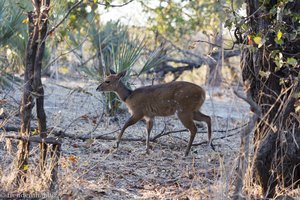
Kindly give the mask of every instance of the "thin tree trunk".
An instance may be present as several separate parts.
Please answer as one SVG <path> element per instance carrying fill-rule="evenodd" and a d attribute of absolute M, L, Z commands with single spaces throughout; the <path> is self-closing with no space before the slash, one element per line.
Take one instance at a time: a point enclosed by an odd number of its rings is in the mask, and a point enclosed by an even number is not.
<path fill-rule="evenodd" d="M 215 42 L 217 44 L 221 46 L 218 53 L 217 63 L 212 63 L 209 67 L 208 81 L 207 82 L 209 86 L 218 87 L 220 87 L 222 82 L 222 70 L 224 58 L 223 38 L 223 23 L 220 22 L 220 33 L 216 35 Z"/>
<path fill-rule="evenodd" d="M 46 115 L 44 109 L 44 92 L 41 80 L 41 72 L 42 60 L 45 47 L 45 40 L 47 32 L 47 25 L 50 0 L 35 0 L 34 2 L 35 12 L 28 12 L 29 24 L 29 38 L 27 46 L 26 57 L 26 62 L 24 80 L 24 84 L 22 101 L 21 108 L 21 136 L 30 136 L 31 124 L 30 124 L 33 105 L 33 99 L 36 99 L 36 103 L 38 124 L 38 131 L 41 137 L 46 137 Z M 28 163 L 29 146 L 29 142 L 24 141 L 20 141 L 18 149 L 18 158 L 17 167 L 19 171 L 16 178 L 18 186 L 22 181 L 26 181 L 25 176 L 26 171 Z M 46 156 L 46 144 L 40 144 L 41 153 L 40 162 L 41 170 L 43 170 L 44 163 Z"/>
<path fill-rule="evenodd" d="M 24 83 L 22 101 L 20 109 L 21 119 L 21 126 L 20 135 L 27 137 L 30 135 L 31 125 L 30 126 L 31 119 L 31 115 L 33 104 L 33 99 L 31 95 L 33 90 L 32 86 L 33 80 L 32 81 L 33 76 L 34 66 L 34 56 L 36 52 L 36 47 L 35 49 L 36 43 L 34 42 L 38 36 L 32 31 L 35 29 L 34 25 L 33 12 L 28 12 L 29 24 L 29 40 L 27 45 L 26 56 L 26 62 L 24 78 Z M 18 173 L 16 177 L 17 183 L 17 187 L 21 182 L 25 182 L 26 180 L 24 175 L 26 174 L 26 165 L 28 165 L 29 142 L 24 141 L 20 141 L 18 147 L 18 158 L 17 165 Z"/>
<path fill-rule="evenodd" d="M 45 48 L 45 41 L 47 32 L 48 18 L 48 13 L 50 4 L 50 0 L 43 0 L 39 6 L 35 8 L 41 10 L 41 12 L 37 12 L 40 14 L 37 19 L 39 28 L 38 37 L 38 41 L 37 39 L 38 45 L 35 59 L 34 72 L 34 79 L 33 84 L 34 90 L 36 94 L 36 108 L 37 112 L 38 130 L 41 137 L 44 138 L 47 136 L 46 131 L 46 115 L 44 109 L 44 91 L 41 79 L 42 60 Z M 41 143 L 40 146 L 40 164 L 41 170 L 43 170 L 44 164 L 46 158 L 47 146 L 45 143 Z"/>

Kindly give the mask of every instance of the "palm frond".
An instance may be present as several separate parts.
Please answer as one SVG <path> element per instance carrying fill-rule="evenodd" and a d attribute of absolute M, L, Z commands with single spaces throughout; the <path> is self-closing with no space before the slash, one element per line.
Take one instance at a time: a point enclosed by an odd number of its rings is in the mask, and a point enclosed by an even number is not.
<path fill-rule="evenodd" d="M 161 48 L 158 48 L 150 54 L 148 58 L 146 60 L 144 65 L 140 71 L 138 75 L 139 76 L 143 73 L 144 73 L 148 71 L 152 68 L 153 68 L 162 63 L 166 60 L 165 56 L 162 54 L 163 48 L 159 47 Z"/>
<path fill-rule="evenodd" d="M 10 38 L 17 32 L 16 30 L 21 23 L 22 21 L 22 14 L 20 10 L 14 8 L 9 6 L 9 4 L 5 3 L 8 1 L 6 0 L 0 0 L 0 47 L 6 45 Z"/>
<path fill-rule="evenodd" d="M 129 40 L 123 42 L 119 47 L 119 53 L 116 57 L 115 63 L 116 71 L 118 72 L 126 70 L 129 70 L 135 65 L 139 58 L 140 58 L 145 46 L 145 44 L 144 40 L 142 40 L 134 39 L 135 42 L 133 43 Z"/>

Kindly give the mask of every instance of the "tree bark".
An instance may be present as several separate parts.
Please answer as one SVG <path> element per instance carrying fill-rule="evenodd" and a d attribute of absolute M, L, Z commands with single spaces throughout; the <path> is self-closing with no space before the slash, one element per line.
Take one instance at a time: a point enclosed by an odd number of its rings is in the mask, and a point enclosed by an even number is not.
<path fill-rule="evenodd" d="M 45 41 L 47 33 L 48 14 L 50 7 L 50 0 L 35 0 L 33 2 L 35 10 L 34 12 L 28 12 L 29 26 L 29 38 L 27 46 L 26 55 L 26 62 L 24 78 L 24 84 L 22 101 L 21 108 L 21 127 L 20 136 L 30 137 L 30 133 L 31 125 L 30 125 L 32 109 L 34 105 L 34 99 L 36 100 L 36 104 L 38 124 L 38 131 L 41 137 L 45 138 L 47 136 L 46 131 L 46 115 L 44 109 L 44 92 L 41 80 L 41 76 L 42 60 L 44 52 L 45 46 Z M 19 171 L 17 177 L 17 181 L 18 185 L 21 181 L 26 181 L 23 175 L 26 173 L 26 166 L 28 162 L 29 141 L 25 141 L 21 140 L 19 143 L 18 152 L 18 158 L 17 167 Z M 46 156 L 46 152 L 47 144 L 41 143 L 40 147 L 41 151 L 40 162 L 41 170 L 43 169 L 44 163 Z"/>
<path fill-rule="evenodd" d="M 29 40 L 27 45 L 26 58 L 26 63 L 24 77 L 24 83 L 22 101 L 20 109 L 21 119 L 21 126 L 20 135 L 27 137 L 30 135 L 31 124 L 30 126 L 31 119 L 31 115 L 33 104 L 33 99 L 31 95 L 32 91 L 33 91 L 32 84 L 33 83 L 32 76 L 34 68 L 34 56 L 36 52 L 34 47 L 36 46 L 35 40 L 37 39 L 37 35 L 33 34 L 34 26 L 33 12 L 28 12 L 29 24 Z M 26 181 L 24 174 L 26 174 L 25 166 L 28 165 L 29 143 L 28 141 L 23 141 L 19 141 L 17 157 L 18 157 L 17 165 L 18 173 L 16 178 L 17 186 L 22 182 Z"/>
<path fill-rule="evenodd" d="M 36 30 L 38 35 L 38 39 L 36 42 L 38 43 L 37 50 L 35 57 L 33 80 L 33 88 L 36 95 L 36 107 L 38 126 L 38 131 L 41 137 L 44 138 L 47 136 L 46 129 L 46 115 L 44 109 L 44 91 L 41 79 L 42 60 L 45 48 L 45 41 L 47 34 L 48 18 L 48 14 L 50 7 L 50 0 L 43 0 L 36 4 L 36 10 L 37 18 L 38 30 Z M 40 164 L 41 170 L 43 170 L 44 164 L 46 158 L 47 146 L 45 143 L 40 143 Z"/>
<path fill-rule="evenodd" d="M 261 107 L 262 113 L 262 117 L 258 120 L 254 136 L 255 154 L 252 168 L 253 170 L 253 180 L 262 187 L 262 190 L 265 197 L 272 198 L 276 195 L 276 187 L 278 191 L 284 191 L 284 188 L 289 187 L 293 188 L 298 186 L 300 177 L 299 157 L 300 153 L 299 149 L 300 143 L 299 111 L 295 110 L 296 104 L 300 99 L 298 95 L 300 90 L 299 71 L 299 62 L 298 67 L 294 67 L 287 65 L 278 68 L 272 56 L 274 52 L 281 52 L 282 60 L 286 61 L 289 57 L 293 57 L 299 61 L 300 43 L 299 38 L 292 42 L 286 41 L 283 47 L 275 43 L 276 35 L 270 31 L 270 27 L 274 27 L 274 21 L 278 21 L 274 15 L 270 15 L 271 9 L 277 6 L 277 1 L 262 2 L 254 0 L 247 0 L 247 13 L 249 20 L 248 24 L 253 34 L 260 34 L 267 39 L 266 43 L 261 47 L 254 50 L 250 48 L 244 48 L 241 59 L 243 80 L 249 87 L 249 92 L 256 103 Z M 289 8 L 293 13 L 300 13 L 300 1 L 286 3 L 285 9 Z M 287 27 L 299 28 L 299 22 L 291 24 L 292 21 L 288 16 L 283 19 Z M 260 72 L 268 72 L 268 75 L 264 75 Z"/>
<path fill-rule="evenodd" d="M 220 87 L 222 82 L 222 77 L 221 73 L 222 67 L 222 62 L 221 57 L 217 58 L 219 59 L 217 63 L 218 64 L 213 64 L 209 65 L 209 71 L 207 84 L 210 86 L 216 87 Z"/>
<path fill-rule="evenodd" d="M 215 40 L 215 45 L 216 43 L 219 47 L 220 46 L 219 50 L 217 53 L 217 63 L 211 63 L 209 64 L 209 68 L 208 81 L 207 82 L 209 86 L 218 87 L 220 87 L 222 82 L 222 70 L 224 57 L 223 38 L 223 24 L 224 23 L 220 22 L 220 33 L 217 34 Z"/>

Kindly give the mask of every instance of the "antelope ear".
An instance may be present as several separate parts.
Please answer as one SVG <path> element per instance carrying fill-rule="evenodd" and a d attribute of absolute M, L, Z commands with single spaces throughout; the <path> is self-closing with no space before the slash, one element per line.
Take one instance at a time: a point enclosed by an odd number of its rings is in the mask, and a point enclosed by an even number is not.
<path fill-rule="evenodd" d="M 110 74 L 116 74 L 116 72 L 112 69 L 110 68 L 109 70 Z"/>
<path fill-rule="evenodd" d="M 119 79 L 125 76 L 127 72 L 127 70 L 125 70 L 117 74 L 117 76 Z"/>

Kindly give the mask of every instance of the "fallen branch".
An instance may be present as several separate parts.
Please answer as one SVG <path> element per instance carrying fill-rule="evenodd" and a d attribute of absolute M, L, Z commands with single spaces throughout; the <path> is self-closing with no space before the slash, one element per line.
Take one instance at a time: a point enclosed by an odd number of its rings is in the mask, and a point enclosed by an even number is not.
<path fill-rule="evenodd" d="M 168 135 L 174 133 L 185 132 L 189 132 L 189 130 L 187 129 L 183 129 L 179 130 L 165 132 L 162 132 L 159 134 L 153 137 L 152 140 L 154 141 L 159 138 L 163 136 Z M 246 123 L 241 126 L 237 127 L 235 127 L 230 129 L 224 130 L 213 130 L 213 132 L 219 132 L 221 133 L 233 131 L 244 127 L 248 124 Z M 197 131 L 197 133 L 205 133 L 208 131 Z"/>
<path fill-rule="evenodd" d="M 7 136 L 3 136 L 8 139 L 13 139 L 20 140 L 28 142 L 43 143 L 58 145 L 61 145 L 62 143 L 62 141 L 58 138 L 51 137 L 43 138 L 39 137 L 41 136 L 32 136 L 28 137 L 13 135 L 5 135 Z"/>
<path fill-rule="evenodd" d="M 19 132 L 20 128 L 21 127 L 15 127 L 5 126 L 0 128 L 5 132 Z"/>
<path fill-rule="evenodd" d="M 169 58 L 167 57 L 164 59 L 166 63 L 164 65 L 152 69 L 147 72 L 149 74 L 159 74 L 159 76 L 164 77 L 166 74 L 171 73 L 177 75 L 178 77 L 185 71 L 190 71 L 194 69 L 200 68 L 203 65 L 207 63 L 210 64 L 214 62 L 211 60 L 218 60 L 217 57 L 218 57 L 218 53 L 214 53 L 210 55 L 207 56 L 211 58 L 208 62 L 208 58 L 198 57 L 195 59 L 188 59 L 190 60 L 183 59 L 179 59 Z M 230 57 L 237 56 L 240 54 L 240 50 L 233 50 L 231 51 L 225 51 L 224 54 L 224 58 L 228 58 Z M 169 63 L 183 64 L 183 66 L 180 66 L 174 67 Z"/>
<path fill-rule="evenodd" d="M 107 136 L 107 134 L 100 135 L 94 136 L 89 135 L 91 134 L 79 135 L 75 135 L 66 133 L 62 131 L 57 131 L 59 132 L 53 132 L 54 135 L 58 137 L 63 137 L 73 139 L 78 139 L 84 141 L 91 139 L 98 139 L 105 140 L 109 141 L 116 140 L 116 137 L 112 136 Z M 139 138 L 122 138 L 122 141 L 146 141 L 145 139 Z M 118 131 L 120 130 L 116 130 L 116 131 L 110 133 L 113 133 Z"/>
<path fill-rule="evenodd" d="M 0 125 L 0 130 L 2 130 L 4 132 L 19 132 L 20 130 L 20 125 L 19 127 L 9 126 L 5 126 L 1 127 Z M 39 128 L 35 127 L 31 127 L 31 129 L 30 127 L 31 131 L 33 131 Z"/>
<path fill-rule="evenodd" d="M 53 134 L 57 137 L 63 138 L 63 137 L 72 139 L 76 140 L 77 139 L 84 141 L 91 139 L 97 139 L 111 141 L 118 139 L 114 136 L 107 136 L 109 135 L 117 132 L 121 130 L 119 129 L 104 134 L 92 136 L 90 133 L 83 135 L 76 135 L 67 133 L 63 131 L 53 131 L 52 134 Z M 163 136 L 168 135 L 174 133 L 184 132 L 188 132 L 188 129 L 182 129 L 180 130 L 164 132 L 163 132 L 151 138 L 150 139 L 151 142 L 156 142 L 157 139 Z M 123 139 L 122 137 L 122 141 L 137 141 L 144 142 L 147 140 L 144 138 L 128 138 L 124 137 Z M 241 126 L 226 130 L 216 130 L 213 132 L 227 132 L 236 130 L 242 128 L 248 124 L 244 124 Z M 229 137 L 231 137 L 239 133 L 239 132 L 231 134 L 211 139 L 214 141 L 222 139 Z M 202 142 L 193 144 L 193 146 L 199 146 L 205 144 L 207 144 L 207 140 Z M 208 131 L 199 131 L 196 133 L 205 133 Z"/>

